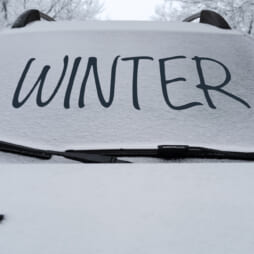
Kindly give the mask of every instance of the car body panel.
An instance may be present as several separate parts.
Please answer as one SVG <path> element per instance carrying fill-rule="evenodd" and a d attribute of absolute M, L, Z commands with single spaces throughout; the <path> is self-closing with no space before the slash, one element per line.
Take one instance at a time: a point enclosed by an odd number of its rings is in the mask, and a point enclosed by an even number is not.
<path fill-rule="evenodd" d="M 72 253 L 78 254 L 89 253 L 147 253 L 184 253 L 253 253 L 254 245 L 253 239 L 254 229 L 254 202 L 253 198 L 254 190 L 253 180 L 254 176 L 253 165 L 249 164 L 226 163 L 218 164 L 205 164 L 184 163 L 180 164 L 91 165 L 76 165 L 72 164 L 48 165 L 40 165 L 36 164 L 28 165 L 0 165 L 0 211 L 5 214 L 6 218 L 0 225 L 0 249 L 2 254 L 22 253 L 31 254 L 35 253 L 39 254 Z"/>
<path fill-rule="evenodd" d="M 146 148 L 166 144 L 198 145 L 238 151 L 253 151 L 254 95 L 253 79 L 254 55 L 253 39 L 237 32 L 219 29 L 208 25 L 180 23 L 146 22 L 67 22 L 45 23 L 41 22 L 30 25 L 23 29 L 1 31 L 0 66 L 1 76 L 0 97 L 0 140 L 43 149 L 59 149 Z M 0 225 L 0 254 L 22 253 L 28 254 L 139 253 L 185 253 L 254 253 L 254 204 L 253 165 L 249 163 L 217 163 L 209 164 L 207 159 L 197 164 L 191 160 L 175 161 L 153 164 L 154 158 L 141 158 L 137 164 L 72 164 L 70 160 L 56 158 L 46 161 L 0 152 L 0 214 L 5 215 L 5 219 Z M 103 98 L 96 88 L 92 74 L 87 83 L 84 108 L 79 105 L 81 89 L 89 60 L 96 58 Z M 139 56 L 151 58 L 140 62 L 137 92 L 133 84 L 134 62 L 125 59 Z M 118 61 L 114 100 L 109 104 L 111 70 L 113 61 Z M 68 65 L 61 85 L 52 99 L 47 102 L 61 77 L 68 60 Z M 43 69 L 45 84 L 38 96 L 39 84 L 32 90 Z M 184 110 L 177 107 L 191 102 L 200 102 Z M 171 106 L 166 99 L 166 94 L 170 97 Z M 163 67 L 168 74 L 163 77 Z"/>

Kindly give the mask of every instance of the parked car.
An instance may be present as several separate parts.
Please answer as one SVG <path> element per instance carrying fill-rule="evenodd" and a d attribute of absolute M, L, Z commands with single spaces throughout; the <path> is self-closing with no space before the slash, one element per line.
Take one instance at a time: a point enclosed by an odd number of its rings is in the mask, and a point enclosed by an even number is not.
<path fill-rule="evenodd" d="M 253 187 L 254 134 L 253 129 L 254 85 L 254 43 L 253 38 L 232 29 L 222 17 L 212 11 L 204 11 L 178 23 L 158 22 L 115 22 L 109 21 L 57 22 L 39 11 L 33 10 L 23 14 L 10 29 L 1 30 L 0 65 L 1 80 L 0 95 L 0 152 L 0 254 L 24 253 L 29 254 L 86 253 L 253 253 L 254 215 Z M 201 23 L 189 23 L 197 18 Z"/>

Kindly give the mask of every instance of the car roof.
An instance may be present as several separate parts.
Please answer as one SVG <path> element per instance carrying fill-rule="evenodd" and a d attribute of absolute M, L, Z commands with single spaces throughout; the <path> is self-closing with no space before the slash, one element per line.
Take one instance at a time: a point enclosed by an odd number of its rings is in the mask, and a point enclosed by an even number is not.
<path fill-rule="evenodd" d="M 217 27 L 211 25 L 192 22 L 173 22 L 151 21 L 64 21 L 50 22 L 42 21 L 40 22 L 34 22 L 30 24 L 23 28 L 15 29 L 5 29 L 1 32 L 6 33 L 13 33 L 36 32 L 64 31 L 95 31 L 99 30 L 108 31 L 115 31 L 119 30 L 124 31 L 150 31 L 157 32 L 155 31 L 178 32 L 191 33 L 195 32 L 204 33 L 234 34 L 241 34 L 238 30 L 225 29 L 221 29 Z"/>

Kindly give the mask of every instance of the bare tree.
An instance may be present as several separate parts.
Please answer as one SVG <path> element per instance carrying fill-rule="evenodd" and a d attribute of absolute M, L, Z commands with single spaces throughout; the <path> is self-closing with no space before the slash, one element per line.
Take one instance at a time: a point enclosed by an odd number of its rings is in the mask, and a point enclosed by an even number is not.
<path fill-rule="evenodd" d="M 71 20 L 76 19 L 81 20 L 94 19 L 98 18 L 98 16 L 103 10 L 103 5 L 100 0 L 40 0 L 0 0 L 0 23 L 3 25 L 7 25 L 12 24 L 15 19 L 24 11 L 30 9 L 37 9 L 54 18 L 60 20 Z"/>
<path fill-rule="evenodd" d="M 216 11 L 222 15 L 229 22 L 233 28 L 246 32 L 250 34 L 253 33 L 254 19 L 254 0 L 222 0 L 218 1 L 210 0 L 164 0 L 164 2 L 156 7 L 154 18 L 161 20 L 171 20 L 171 21 L 184 19 L 186 17 L 203 9 L 210 9 Z"/>

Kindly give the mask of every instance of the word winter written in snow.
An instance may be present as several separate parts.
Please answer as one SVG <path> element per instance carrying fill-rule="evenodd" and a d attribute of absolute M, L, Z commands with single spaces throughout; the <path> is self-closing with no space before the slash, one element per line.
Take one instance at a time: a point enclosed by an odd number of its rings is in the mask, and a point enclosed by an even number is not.
<path fill-rule="evenodd" d="M 154 61 L 154 58 L 147 56 L 141 56 L 122 58 L 120 56 L 116 56 L 112 63 L 109 98 L 105 99 L 101 86 L 96 57 L 89 57 L 84 73 L 84 77 L 81 85 L 78 103 L 79 108 L 85 107 L 85 99 L 86 87 L 89 77 L 93 75 L 95 83 L 95 87 L 97 92 L 99 101 L 103 107 L 107 108 L 111 106 L 114 100 L 116 80 L 117 67 L 120 61 L 126 62 L 129 61 L 132 63 L 133 67 L 132 85 L 132 89 L 133 105 L 135 109 L 140 110 L 138 88 L 139 66 L 144 61 Z M 233 94 L 224 89 L 231 82 L 231 75 L 229 69 L 222 63 L 214 59 L 205 57 L 199 57 L 197 56 L 192 59 L 195 63 L 200 82 L 197 86 L 203 93 L 209 107 L 215 109 L 216 107 L 211 96 L 211 91 L 219 93 L 250 109 L 250 105 L 246 101 L 234 94 Z M 42 96 L 43 91 L 48 73 L 51 68 L 49 65 L 44 66 L 36 81 L 24 98 L 20 98 L 23 85 L 30 70 L 36 58 L 29 59 L 25 66 L 15 91 L 13 99 L 13 107 L 18 108 L 22 107 L 34 92 L 37 90 L 36 102 L 39 107 L 45 107 L 53 100 L 60 88 L 65 78 L 69 63 L 69 56 L 66 55 L 63 59 L 63 67 L 59 77 L 59 79 L 52 93 L 47 100 L 43 101 Z M 188 57 L 182 56 L 175 56 L 157 60 L 160 73 L 160 79 L 162 94 L 166 104 L 173 110 L 183 110 L 203 105 L 201 102 L 191 101 L 189 103 L 181 105 L 174 105 L 171 100 L 168 85 L 181 81 L 186 81 L 185 77 L 180 77 L 168 79 L 169 71 L 165 64 L 169 62 L 177 64 L 177 61 L 186 59 Z M 225 70 L 225 77 L 224 81 L 216 86 L 212 86 L 206 83 L 202 62 L 212 62 Z M 71 74 L 68 81 L 64 98 L 64 108 L 70 108 L 70 101 L 75 79 L 80 67 L 81 57 L 76 57 L 71 68 Z"/>

